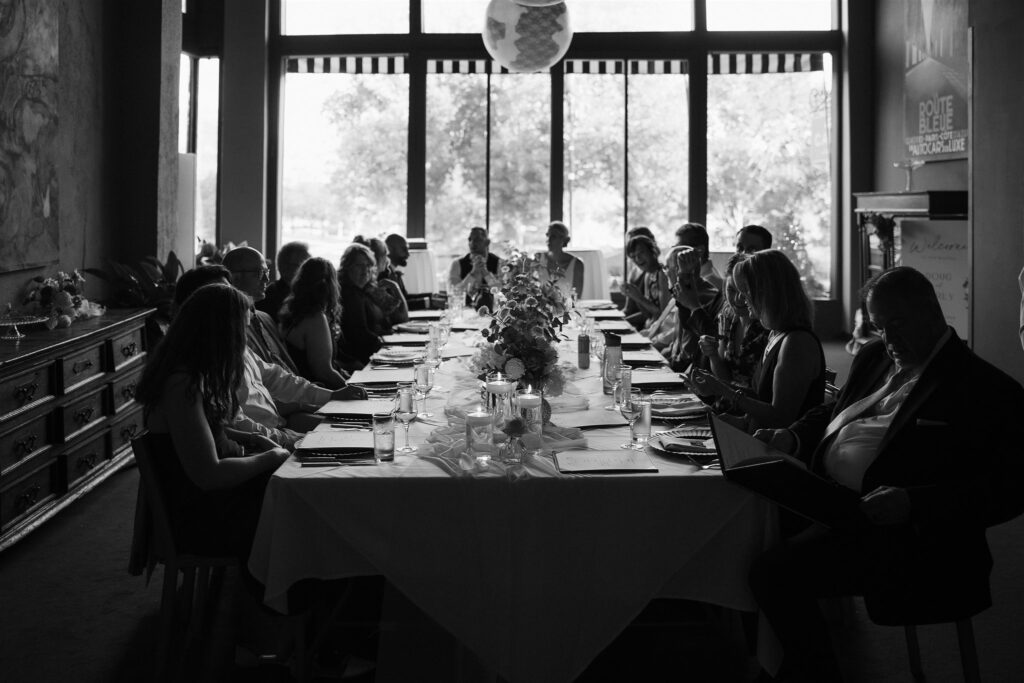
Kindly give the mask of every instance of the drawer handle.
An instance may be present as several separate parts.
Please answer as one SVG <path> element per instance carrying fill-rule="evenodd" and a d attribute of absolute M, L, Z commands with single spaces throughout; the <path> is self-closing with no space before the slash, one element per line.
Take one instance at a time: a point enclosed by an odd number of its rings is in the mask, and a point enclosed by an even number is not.
<path fill-rule="evenodd" d="M 128 401 L 134 399 L 136 388 L 136 383 L 132 382 L 123 386 L 121 390 L 121 394 L 125 401 Z"/>
<path fill-rule="evenodd" d="M 138 429 L 138 425 L 135 423 L 131 423 L 133 424 L 128 425 L 121 429 L 120 434 L 123 442 L 127 442 L 134 438 Z"/>
<path fill-rule="evenodd" d="M 74 416 L 74 421 L 80 425 L 85 425 L 91 420 L 95 411 L 93 406 L 87 406 L 77 411 Z"/>
<path fill-rule="evenodd" d="M 31 434 L 22 439 L 14 443 L 14 449 L 15 455 L 19 458 L 29 454 L 35 450 L 37 438 L 37 434 Z"/>
<path fill-rule="evenodd" d="M 23 404 L 27 403 L 33 399 L 34 395 L 38 388 L 38 384 L 33 381 L 16 387 L 14 393 L 15 398 L 19 403 Z"/>
<path fill-rule="evenodd" d="M 15 508 L 17 513 L 19 514 L 24 512 L 37 503 L 39 494 L 42 490 L 40 484 L 35 484 L 19 496 L 16 500 Z"/>
<path fill-rule="evenodd" d="M 73 374 L 79 374 L 93 367 L 93 362 L 90 358 L 85 360 L 75 362 L 72 366 L 72 370 Z"/>
<path fill-rule="evenodd" d="M 94 453 L 84 457 L 80 457 L 75 465 L 80 472 L 86 472 L 94 468 L 96 465 L 98 456 Z"/>
<path fill-rule="evenodd" d="M 125 358 L 129 358 L 135 355 L 137 351 L 137 345 L 134 341 L 121 347 L 121 353 Z"/>

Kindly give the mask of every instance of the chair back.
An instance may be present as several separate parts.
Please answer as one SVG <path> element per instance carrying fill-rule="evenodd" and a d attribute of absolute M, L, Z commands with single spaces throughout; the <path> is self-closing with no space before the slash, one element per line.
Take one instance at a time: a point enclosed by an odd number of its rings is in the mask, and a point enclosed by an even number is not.
<path fill-rule="evenodd" d="M 837 378 L 837 372 L 830 368 L 826 367 L 825 372 L 825 386 L 824 399 L 826 403 L 835 400 L 839 392 L 839 390 L 835 383 Z"/>
<path fill-rule="evenodd" d="M 149 520 L 148 550 L 150 555 L 157 561 L 162 562 L 174 558 L 177 554 L 166 505 L 160 485 L 158 475 L 152 459 L 153 457 L 146 444 L 146 435 L 132 440 L 131 444 L 139 471 L 142 488 L 139 503 L 148 512 Z"/>

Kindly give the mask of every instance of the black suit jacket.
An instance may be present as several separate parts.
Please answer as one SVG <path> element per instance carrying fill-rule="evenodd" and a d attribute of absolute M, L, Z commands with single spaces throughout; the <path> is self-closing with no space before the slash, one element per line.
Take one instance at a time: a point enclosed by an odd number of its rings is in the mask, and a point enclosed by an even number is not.
<path fill-rule="evenodd" d="M 860 533 L 865 561 L 865 601 L 874 622 L 887 624 L 939 622 L 972 615 L 991 605 L 988 582 L 992 561 L 985 537 L 985 528 L 1009 520 L 1024 511 L 1024 460 L 1021 445 L 1024 391 L 1020 384 L 976 355 L 954 334 L 939 350 L 897 412 L 863 481 L 862 495 L 884 485 L 907 489 L 912 508 L 910 524 L 884 527 L 866 525 Z M 824 431 L 832 418 L 847 406 L 874 391 L 884 379 L 892 363 L 880 339 L 864 345 L 853 361 L 850 377 L 834 403 L 810 411 L 791 427 L 801 442 L 800 456 L 820 473 L 824 473 L 823 458 L 835 435 L 823 440 Z"/>

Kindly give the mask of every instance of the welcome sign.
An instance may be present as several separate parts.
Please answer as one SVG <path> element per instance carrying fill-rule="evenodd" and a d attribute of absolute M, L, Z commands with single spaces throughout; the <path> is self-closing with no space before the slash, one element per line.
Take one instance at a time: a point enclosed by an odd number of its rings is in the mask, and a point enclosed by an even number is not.
<path fill-rule="evenodd" d="M 967 339 L 968 327 L 969 270 L 968 265 L 967 222 L 958 220 L 903 220 L 900 225 L 901 242 L 900 251 L 900 264 L 914 268 L 924 274 L 932 282 L 947 322 L 962 339 Z"/>

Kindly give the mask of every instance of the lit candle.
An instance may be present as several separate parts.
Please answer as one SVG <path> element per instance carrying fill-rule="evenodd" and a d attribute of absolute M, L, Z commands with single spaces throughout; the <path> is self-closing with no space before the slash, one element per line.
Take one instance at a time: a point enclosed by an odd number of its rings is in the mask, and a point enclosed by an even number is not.
<path fill-rule="evenodd" d="M 518 397 L 519 405 L 521 409 L 536 409 L 541 407 L 541 396 L 534 394 L 523 394 Z"/>

